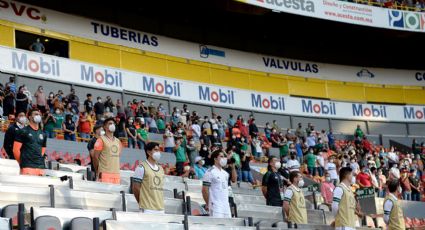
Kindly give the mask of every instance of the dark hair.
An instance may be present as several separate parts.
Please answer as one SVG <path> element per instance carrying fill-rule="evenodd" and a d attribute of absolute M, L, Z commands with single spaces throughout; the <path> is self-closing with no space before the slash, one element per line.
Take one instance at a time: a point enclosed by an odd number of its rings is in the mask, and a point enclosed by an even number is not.
<path fill-rule="evenodd" d="M 151 151 L 157 146 L 158 146 L 160 145 L 156 142 L 150 142 L 145 145 L 145 149 L 146 157 L 148 158 L 147 152 L 150 151 Z"/>
<path fill-rule="evenodd" d="M 101 99 L 101 97 L 97 97 L 97 100 Z"/>
<path fill-rule="evenodd" d="M 33 112 L 38 111 L 39 113 L 39 109 L 37 108 L 33 108 L 29 110 L 28 113 L 28 117 L 32 115 Z"/>
<path fill-rule="evenodd" d="M 399 180 L 395 179 L 388 181 L 387 184 L 389 191 L 389 192 L 393 193 L 397 191 L 399 184 Z"/>
<path fill-rule="evenodd" d="M 345 177 L 352 172 L 352 171 L 351 167 L 344 167 L 340 169 L 339 173 L 340 181 L 342 182 Z"/>
<path fill-rule="evenodd" d="M 276 159 L 278 157 L 274 156 L 270 156 L 268 160 L 268 169 L 270 172 L 271 168 L 270 163 L 274 160 L 272 159 Z"/>
<path fill-rule="evenodd" d="M 81 166 L 81 160 L 79 159 L 74 159 L 74 161 L 77 165 Z"/>
<path fill-rule="evenodd" d="M 211 155 L 211 159 L 214 160 L 217 158 L 218 158 L 219 154 L 223 152 L 220 150 L 215 150 Z"/>
<path fill-rule="evenodd" d="M 25 117 L 26 115 L 24 111 L 17 111 L 15 114 L 15 118 L 17 118 L 18 117 L 20 113 L 24 113 Z"/>
<path fill-rule="evenodd" d="M 294 171 L 289 174 L 289 179 L 291 183 L 293 183 L 295 178 L 301 173 L 298 171 Z"/>
<path fill-rule="evenodd" d="M 67 114 L 65 118 L 66 121 L 71 120 L 72 120 L 72 115 L 71 114 Z"/>
<path fill-rule="evenodd" d="M 370 170 L 372 173 L 376 171 L 377 170 L 376 167 L 371 167 Z"/>
<path fill-rule="evenodd" d="M 92 96 L 92 94 L 88 94 L 85 96 L 90 97 Z"/>
<path fill-rule="evenodd" d="M 96 133 L 97 130 L 103 127 L 101 126 L 103 125 L 95 125 L 93 128 L 93 133 Z"/>
<path fill-rule="evenodd" d="M 110 121 L 113 121 L 115 125 L 116 123 L 116 122 L 114 118 L 112 117 L 105 119 L 103 123 L 103 127 L 104 126 Z"/>

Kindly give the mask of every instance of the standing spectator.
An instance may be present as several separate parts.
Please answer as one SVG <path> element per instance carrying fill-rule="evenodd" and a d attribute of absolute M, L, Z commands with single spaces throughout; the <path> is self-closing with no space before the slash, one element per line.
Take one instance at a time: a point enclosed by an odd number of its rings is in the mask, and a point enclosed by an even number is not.
<path fill-rule="evenodd" d="M 325 130 L 323 129 L 321 132 L 321 134 L 319 134 L 319 137 L 322 142 L 323 146 L 323 148 L 328 149 L 329 149 L 329 142 L 328 135 L 327 135 Z"/>
<path fill-rule="evenodd" d="M 124 109 L 124 112 L 126 116 L 126 118 L 133 117 L 135 116 L 134 110 L 132 108 L 132 103 L 129 101 L 128 100 L 127 105 Z"/>
<path fill-rule="evenodd" d="M 217 150 L 213 152 L 211 157 L 214 162 L 214 166 L 209 170 L 205 174 L 203 180 L 202 195 L 204 200 L 206 204 L 206 210 L 209 210 L 210 216 L 220 218 L 230 218 L 231 214 L 229 202 L 229 190 L 227 185 L 230 177 L 230 179 L 233 183 L 236 182 L 236 170 L 234 169 L 234 165 L 232 165 L 232 175 L 230 176 L 228 172 L 225 171 L 223 167 L 227 166 L 227 159 L 222 151 Z"/>
<path fill-rule="evenodd" d="M 324 173 L 325 162 L 324 161 L 323 152 L 321 151 L 319 151 L 316 156 L 317 162 L 316 160 L 317 169 L 316 167 L 317 172 L 320 177 L 323 177 Z"/>
<path fill-rule="evenodd" d="M 296 136 L 301 139 L 305 137 L 305 134 L 303 129 L 302 128 L 302 124 L 300 123 L 298 123 L 298 126 L 295 133 Z"/>
<path fill-rule="evenodd" d="M 281 160 L 281 161 L 286 160 L 287 160 L 289 152 L 289 146 L 288 146 L 286 138 L 284 137 L 282 133 L 280 133 L 280 140 L 278 146 L 279 144 L 279 153 Z"/>
<path fill-rule="evenodd" d="M 84 106 L 85 110 L 88 114 L 92 112 L 90 111 L 93 111 L 93 105 L 92 98 L 92 94 L 87 94 L 86 97 L 87 97 L 85 101 L 84 102 Z"/>
<path fill-rule="evenodd" d="M 111 97 L 109 95 L 108 97 L 107 95 L 106 100 L 104 103 L 104 107 L 106 111 L 107 109 L 111 112 L 115 111 L 113 109 L 115 108 L 115 104 L 113 102 Z"/>
<path fill-rule="evenodd" d="M 205 161 L 201 158 L 203 157 L 197 156 L 195 159 L 195 163 L 194 167 L 195 175 L 197 179 L 202 180 L 207 170 L 208 169 L 204 167 Z"/>
<path fill-rule="evenodd" d="M 7 85 L 4 93 L 3 108 L 3 116 L 7 116 L 7 117 L 12 114 L 14 114 L 15 108 L 15 94 L 11 89 L 10 85 Z M 21 111 L 25 113 L 27 111 Z M 18 110 L 17 112 L 19 112 Z M 13 84 L 14 86 L 14 83 Z"/>
<path fill-rule="evenodd" d="M 47 106 L 46 97 L 42 86 L 39 86 L 36 92 L 35 92 L 34 96 L 36 99 L 37 108 L 39 109 L 42 114 L 44 114 L 46 111 L 46 104 Z"/>
<path fill-rule="evenodd" d="M 80 117 L 78 126 L 80 131 L 79 136 L 85 140 L 83 141 L 88 141 L 86 140 L 90 139 L 90 133 L 92 129 L 91 127 L 91 123 L 90 123 L 88 114 L 85 110 L 85 112 L 83 112 L 81 118 Z"/>
<path fill-rule="evenodd" d="M 255 157 L 255 158 L 260 159 L 258 158 L 262 157 L 263 152 L 262 148 L 262 144 L 260 139 L 258 135 L 257 137 L 254 137 L 252 141 L 252 151 Z"/>
<path fill-rule="evenodd" d="M 71 91 L 71 93 L 66 97 L 68 100 L 70 104 L 71 102 L 72 108 L 75 112 L 75 113 L 79 113 L 79 109 L 80 103 L 79 97 L 77 96 L 74 88 L 72 88 Z"/>
<path fill-rule="evenodd" d="M 120 184 L 120 157 L 122 150 L 122 142 L 112 134 L 115 132 L 116 126 L 116 121 L 112 118 L 106 118 L 103 124 L 103 128 L 105 131 L 105 135 L 101 136 L 97 140 L 95 144 L 94 160 L 94 164 L 97 174 L 98 181 L 106 183 Z"/>
<path fill-rule="evenodd" d="M 280 138 L 279 134 L 278 134 L 276 129 L 273 128 L 272 131 L 271 137 L 272 147 L 278 148 L 280 143 Z"/>
<path fill-rule="evenodd" d="M 266 205 L 271 206 L 282 207 L 283 203 L 283 192 L 284 190 L 282 177 L 277 170 L 281 168 L 281 162 L 275 156 L 271 156 L 268 160 L 268 171 L 264 175 L 262 181 L 262 193 L 266 200 Z"/>
<path fill-rule="evenodd" d="M 314 176 L 315 174 L 315 169 L 317 158 L 315 154 L 314 156 L 314 152 L 313 148 L 310 147 L 307 155 L 305 156 L 308 170 L 309 175 Z"/>
<path fill-rule="evenodd" d="M 272 124 L 272 128 L 274 129 L 278 132 L 282 131 L 281 130 L 279 126 L 278 125 L 276 120 L 273 120 Z"/>
<path fill-rule="evenodd" d="M 192 134 L 192 138 L 193 138 L 195 142 L 199 142 L 201 135 L 201 127 L 199 125 L 197 120 L 196 120 L 194 121 L 193 121 L 190 130 L 191 128 Z"/>
<path fill-rule="evenodd" d="M 174 136 L 172 132 L 170 127 L 167 127 L 163 136 L 164 142 L 164 151 L 169 153 L 173 153 L 173 149 L 175 146 Z"/>
<path fill-rule="evenodd" d="M 325 204 L 330 207 L 332 206 L 333 194 L 334 188 L 335 190 L 335 185 L 332 183 L 331 178 L 329 172 L 325 173 L 325 182 L 322 183 L 321 186 L 320 190 Z"/>
<path fill-rule="evenodd" d="M 69 114 L 65 116 L 65 121 L 62 126 L 64 134 L 64 138 L 65 140 L 76 141 L 76 136 L 77 126 L 72 119 L 72 115 Z"/>
<path fill-rule="evenodd" d="M 270 122 L 266 122 L 264 130 L 265 135 L 268 140 L 271 140 L 272 129 L 270 124 L 268 123 Z"/>
<path fill-rule="evenodd" d="M 335 143 L 335 137 L 333 133 L 333 131 L 334 130 L 330 129 L 328 134 L 329 148 L 332 150 L 336 150 Z"/>
<path fill-rule="evenodd" d="M 157 106 L 156 108 L 153 101 L 151 101 L 148 107 L 149 115 L 150 113 L 151 117 L 156 117 L 158 114 Z"/>
<path fill-rule="evenodd" d="M 310 147 L 315 147 L 316 145 L 316 137 L 312 131 L 307 138 L 307 146 Z"/>
<path fill-rule="evenodd" d="M 291 172 L 289 176 L 289 181 L 290 179 L 291 185 L 287 189 L 284 194 L 283 207 L 288 224 L 288 228 L 292 228 L 294 225 L 297 229 L 299 224 L 308 224 L 307 217 L 307 213 L 304 195 L 301 189 L 304 185 L 304 181 L 301 172 Z"/>
<path fill-rule="evenodd" d="M 157 106 L 158 116 L 160 116 L 164 118 L 165 121 L 165 116 L 167 115 L 167 111 L 162 104 L 163 103 L 159 103 L 158 108 Z"/>
<path fill-rule="evenodd" d="M 159 165 L 159 161 L 161 157 L 161 154 L 159 148 L 159 143 L 151 142 L 147 144 L 145 149 L 147 160 L 143 162 L 136 168 L 135 173 L 133 180 L 132 190 L 138 202 L 140 207 L 144 213 L 157 214 L 164 214 L 164 198 L 163 194 L 164 178 L 164 172 L 163 168 Z"/>
<path fill-rule="evenodd" d="M 229 129 L 229 135 L 232 135 L 232 129 L 236 123 L 235 118 L 234 120 L 233 114 L 229 114 L 229 118 L 227 120 L 227 125 Z"/>
<path fill-rule="evenodd" d="M 205 164 L 203 164 L 207 167 L 211 167 L 214 164 L 211 158 L 211 153 L 206 145 L 201 145 L 200 151 L 199 152 L 199 156 L 203 158 L 205 162 Z"/>
<path fill-rule="evenodd" d="M 55 119 L 54 131 L 56 134 L 62 131 L 62 125 L 65 119 L 65 116 L 62 110 L 63 109 L 57 108 L 54 115 L 53 114 L 54 121 Z"/>
<path fill-rule="evenodd" d="M 89 153 L 91 169 L 92 173 L 94 173 L 94 175 L 92 175 L 92 179 L 96 179 L 96 175 L 97 175 L 96 169 L 94 163 L 95 151 L 94 153 L 95 143 L 96 143 L 98 138 L 101 136 L 105 135 L 105 131 L 104 131 L 102 126 L 100 125 L 98 125 L 94 127 L 93 130 L 94 135 L 93 136 L 90 140 L 87 145 L 87 150 L 88 148 Z"/>
<path fill-rule="evenodd" d="M 255 186 L 256 184 L 252 175 L 250 166 L 250 162 L 252 158 L 252 155 L 249 153 L 242 153 L 241 166 L 242 175 L 242 179 L 244 182 L 248 182 Z"/>
<path fill-rule="evenodd" d="M 19 89 L 18 93 L 16 96 L 16 112 L 25 112 L 26 114 L 29 104 L 29 99 L 25 93 L 24 94 L 25 88 L 25 86 L 20 86 Z"/>
<path fill-rule="evenodd" d="M 329 162 L 327 163 L 325 168 L 326 172 L 328 172 L 331 178 L 332 183 L 335 185 L 337 184 L 338 180 L 338 175 L 336 170 L 337 170 L 336 164 L 334 162 L 336 157 L 332 156 L 329 158 Z M 350 182 L 351 184 L 351 181 Z"/>
<path fill-rule="evenodd" d="M 383 207 L 384 213 L 384 222 L 388 225 L 388 229 L 406 229 L 402 208 L 400 206 L 397 196 L 397 192 L 399 185 L 399 184 L 398 180 L 393 180 L 388 182 L 388 190 L 390 194 L 385 198 Z"/>
<path fill-rule="evenodd" d="M 377 168 L 375 167 L 371 167 L 370 170 L 371 181 L 374 188 L 375 192 L 378 191 L 379 185 L 378 179 L 377 176 Z"/>
<path fill-rule="evenodd" d="M 137 139 L 136 128 L 134 124 L 134 118 L 132 117 L 128 117 L 127 120 L 126 127 L 126 131 L 128 139 L 128 147 L 133 149 L 136 148 Z"/>
<path fill-rule="evenodd" d="M 211 136 L 212 134 L 212 123 L 209 121 L 208 116 L 204 116 L 204 121 L 201 126 L 203 134 L 204 132 L 205 134 L 205 131 L 207 136 Z"/>
<path fill-rule="evenodd" d="M 149 115 L 152 117 L 149 120 L 148 127 L 149 125 L 149 132 L 154 133 L 159 133 L 157 125 L 157 123 L 153 114 Z"/>
<path fill-rule="evenodd" d="M 378 193 L 378 197 L 383 198 L 385 197 L 386 185 L 387 182 L 386 177 L 383 173 L 382 169 L 378 169 L 378 178 L 379 184 Z"/>
<path fill-rule="evenodd" d="M 34 42 L 29 46 L 29 50 L 35 52 L 39 53 L 43 53 L 45 52 L 45 48 L 43 44 L 42 42 L 41 44 L 40 38 L 37 38 L 35 42 Z"/>
<path fill-rule="evenodd" d="M 9 77 L 9 82 L 5 85 L 7 89 L 9 86 L 9 90 L 14 94 L 16 94 L 16 90 L 15 77 Z"/>
<path fill-rule="evenodd" d="M 102 118 L 105 111 L 105 107 L 103 103 L 102 104 L 102 99 L 101 97 L 97 97 L 97 101 L 94 106 L 94 111 L 96 115 L 96 120 L 101 120 L 101 118 Z"/>
<path fill-rule="evenodd" d="M 44 116 L 43 125 L 44 123 L 44 131 L 47 138 L 53 138 L 55 137 L 55 133 L 54 131 L 56 123 L 56 119 L 55 119 L 54 115 L 51 114 L 50 111 L 47 111 Z"/>
<path fill-rule="evenodd" d="M 410 182 L 408 173 L 406 169 L 403 169 L 400 180 L 400 184 L 402 189 L 402 194 L 403 200 L 409 200 L 410 202 L 411 198 L 412 188 Z"/>
<path fill-rule="evenodd" d="M 222 145 L 221 140 L 217 132 L 217 130 L 214 130 L 213 133 L 212 137 L 210 138 L 211 142 L 212 145 L 215 146 L 220 146 Z"/>
<path fill-rule="evenodd" d="M 10 125 L 7 130 L 4 136 L 3 148 L 7 155 L 9 159 L 15 159 L 13 152 L 13 148 L 14 142 L 19 131 L 25 127 L 27 122 L 27 119 L 24 112 L 21 112 L 16 114 L 15 119 L 15 123 Z"/>
<path fill-rule="evenodd" d="M 149 139 L 149 135 L 147 130 L 145 124 L 141 124 L 139 128 L 136 130 L 137 138 L 137 142 L 139 146 L 139 147 L 142 151 L 144 149 L 146 144 L 148 143 Z"/>
<path fill-rule="evenodd" d="M 296 158 L 294 154 L 291 154 L 290 158 L 287 162 L 286 166 L 289 170 L 291 172 L 295 171 L 299 171 L 301 166 L 300 167 L 300 163 Z"/>
<path fill-rule="evenodd" d="M 173 150 L 176 156 L 176 168 L 177 176 L 181 176 L 184 172 L 184 163 L 188 161 L 188 157 L 186 151 L 186 147 L 185 142 L 182 137 L 178 137 L 178 138 L 176 141 L 176 145 Z"/>
<path fill-rule="evenodd" d="M 226 126 L 225 122 L 223 121 L 221 116 L 217 116 L 217 120 L 218 132 L 220 140 L 224 140 L 225 136 L 225 132 Z"/>
<path fill-rule="evenodd" d="M 117 115 L 121 117 L 126 118 L 126 114 L 125 114 L 123 102 L 122 103 L 120 99 L 117 99 L 115 106 L 117 111 Z"/>
<path fill-rule="evenodd" d="M 335 220 L 333 224 L 336 229 L 356 229 L 356 222 L 357 218 L 356 214 L 361 215 L 361 213 L 358 209 L 354 195 L 351 189 L 351 185 L 353 178 L 352 171 L 350 167 L 341 168 L 339 175 L 341 183 L 335 188 L 333 193 L 332 212 L 335 216 Z"/>
<path fill-rule="evenodd" d="M 249 126 L 249 134 L 252 138 L 253 137 L 257 136 L 259 131 L 258 128 L 255 123 L 255 119 L 253 118 L 252 117 L 251 122 Z"/>
<path fill-rule="evenodd" d="M 45 157 L 44 157 L 47 139 L 40 127 L 40 123 L 42 122 L 42 118 L 40 112 L 36 109 L 31 109 L 28 114 L 29 116 L 29 125 L 19 130 L 14 141 L 13 147 L 13 151 L 14 157 L 20 164 L 21 170 L 21 174 L 30 175 L 43 176 L 45 167 Z"/>
<path fill-rule="evenodd" d="M 367 169 L 365 165 L 361 165 L 360 168 L 360 173 L 357 175 L 356 180 L 357 184 L 359 184 L 360 188 L 369 188 L 373 187 L 372 184 L 372 180 L 369 169 Z"/>
<path fill-rule="evenodd" d="M 420 201 L 421 195 L 421 191 L 422 191 L 420 183 L 418 176 L 418 175 L 415 169 L 411 169 L 410 171 L 410 175 L 409 179 L 412 192 L 411 195 L 412 201 Z"/>
<path fill-rule="evenodd" d="M 161 116 L 157 118 L 156 123 L 158 130 L 158 131 L 160 134 L 164 134 L 165 132 L 165 127 L 166 129 L 165 123 L 163 119 L 163 116 L 162 118 Z"/>
<path fill-rule="evenodd" d="M 195 141 L 192 139 L 191 139 L 186 147 L 187 151 L 187 155 L 189 156 L 190 166 L 193 168 L 197 161 L 196 160 L 197 156 L 198 158 L 198 153 L 197 149 L 195 145 Z"/>
<path fill-rule="evenodd" d="M 241 164 L 241 157 L 240 152 L 237 152 L 236 150 L 236 146 L 228 146 L 231 147 L 227 149 L 227 153 L 234 161 L 235 169 L 237 173 L 237 182 L 239 186 L 243 178 Z"/>
<path fill-rule="evenodd" d="M 400 179 L 400 169 L 399 171 L 398 166 L 397 164 L 393 164 L 390 170 L 389 171 L 389 176 L 388 178 L 389 180 L 394 179 Z"/>
<path fill-rule="evenodd" d="M 204 145 L 208 147 L 208 149 L 211 145 L 211 140 L 209 136 L 208 137 L 208 133 L 205 129 L 205 131 L 203 131 L 202 136 L 201 134 L 200 141 L 201 145 Z"/>
<path fill-rule="evenodd" d="M 399 156 L 394 151 L 394 147 L 391 147 L 390 150 L 387 155 L 388 163 L 389 167 L 391 168 L 394 164 L 398 164 L 399 162 Z"/>
<path fill-rule="evenodd" d="M 362 139 L 364 135 L 364 134 L 360 126 L 361 125 L 357 125 L 357 127 L 354 133 L 354 136 L 360 139 Z"/>
<path fill-rule="evenodd" d="M 298 138 L 297 137 L 295 143 L 296 155 L 298 162 L 304 162 L 303 159 L 303 150 L 302 139 Z"/>

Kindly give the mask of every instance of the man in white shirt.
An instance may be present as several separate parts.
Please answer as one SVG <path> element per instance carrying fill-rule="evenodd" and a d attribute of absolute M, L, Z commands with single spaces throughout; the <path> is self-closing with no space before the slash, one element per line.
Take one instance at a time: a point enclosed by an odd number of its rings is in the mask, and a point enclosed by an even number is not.
<path fill-rule="evenodd" d="M 220 218 L 231 218 L 231 212 L 229 202 L 229 187 L 228 189 L 229 174 L 223 169 L 227 164 L 227 159 L 222 151 L 217 150 L 212 153 L 211 157 L 214 161 L 214 165 L 206 172 L 203 178 L 202 196 L 206 204 L 206 210 L 209 210 L 210 216 Z M 236 181 L 236 171 L 233 164 L 229 167 L 232 167 L 232 171 L 231 180 L 234 184 Z"/>
<path fill-rule="evenodd" d="M 332 183 L 336 186 L 338 179 L 337 169 L 335 164 L 334 161 L 334 156 L 330 157 L 329 161 L 326 165 L 325 168 L 326 172 L 328 172 L 330 176 Z"/>
<path fill-rule="evenodd" d="M 199 124 L 198 125 L 198 121 L 194 121 L 192 125 L 191 126 L 193 140 L 195 140 L 195 142 L 199 142 L 199 139 L 201 135 L 201 128 Z"/>
<path fill-rule="evenodd" d="M 394 164 L 398 164 L 399 163 L 399 159 L 398 155 L 394 152 L 394 148 L 392 147 L 391 147 L 390 152 L 388 152 L 387 156 L 389 165 L 390 167 Z"/>
<path fill-rule="evenodd" d="M 391 169 L 389 171 L 389 180 L 394 179 L 400 179 L 400 172 L 398 168 L 398 165 L 397 164 L 393 164 Z"/>
<path fill-rule="evenodd" d="M 310 147 L 314 147 L 316 144 L 316 137 L 312 131 L 310 134 L 311 135 L 306 138 L 307 146 Z"/>
<path fill-rule="evenodd" d="M 290 161 L 289 159 L 286 165 L 290 172 L 299 171 L 300 167 L 300 164 L 296 158 L 294 154 L 291 154 L 291 156 Z"/>

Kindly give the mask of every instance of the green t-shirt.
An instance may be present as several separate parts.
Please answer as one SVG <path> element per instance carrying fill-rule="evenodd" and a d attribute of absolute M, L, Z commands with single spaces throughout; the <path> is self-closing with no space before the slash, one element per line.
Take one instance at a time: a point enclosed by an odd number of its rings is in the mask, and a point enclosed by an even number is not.
<path fill-rule="evenodd" d="M 56 122 L 54 126 L 54 129 L 62 129 L 62 124 L 64 120 L 65 116 L 64 118 L 64 114 L 54 114 L 53 116 L 56 120 Z"/>
<path fill-rule="evenodd" d="M 283 157 L 287 156 L 289 152 L 289 146 L 286 144 L 281 146 L 280 145 L 279 150 L 280 156 Z"/>
<path fill-rule="evenodd" d="M 176 155 L 176 162 L 185 162 L 187 161 L 186 156 L 185 149 L 183 144 L 181 144 L 178 148 L 175 153 Z"/>
<path fill-rule="evenodd" d="M 156 123 L 157 125 L 158 130 L 165 130 L 165 122 L 161 119 L 157 119 Z"/>
<path fill-rule="evenodd" d="M 141 134 L 140 135 L 144 141 L 147 141 L 148 139 L 148 131 L 145 129 L 140 128 L 136 130 L 137 134 Z"/>
<path fill-rule="evenodd" d="M 235 166 L 238 168 L 240 168 L 241 164 L 241 160 L 239 154 L 235 153 L 232 155 L 233 160 L 234 158 L 235 160 Z"/>
<path fill-rule="evenodd" d="M 355 132 L 358 137 L 363 138 L 364 135 L 362 130 L 359 128 L 357 128 Z"/>
<path fill-rule="evenodd" d="M 247 152 L 248 148 L 248 145 L 245 143 L 243 143 L 241 147 L 241 150 Z"/>
<path fill-rule="evenodd" d="M 18 131 L 16 136 L 15 141 L 22 143 L 20 160 L 20 164 L 21 168 L 39 168 L 44 169 L 45 167 L 44 157 L 42 154 L 42 148 L 46 147 L 46 143 L 47 139 L 46 136 L 41 129 L 34 130 L 29 125 Z"/>
<path fill-rule="evenodd" d="M 315 167 L 316 160 L 316 156 L 314 154 L 310 153 L 309 152 L 306 156 L 307 166 L 310 167 Z"/>
<path fill-rule="evenodd" d="M 50 118 L 46 124 L 44 126 L 44 131 L 51 132 L 54 130 L 56 124 L 54 124 L 56 123 L 52 121 L 54 120 Z"/>

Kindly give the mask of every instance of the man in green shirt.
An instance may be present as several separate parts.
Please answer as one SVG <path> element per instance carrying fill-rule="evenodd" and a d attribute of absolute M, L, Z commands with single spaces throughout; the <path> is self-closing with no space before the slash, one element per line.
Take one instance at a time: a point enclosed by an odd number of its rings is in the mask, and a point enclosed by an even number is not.
<path fill-rule="evenodd" d="M 146 129 L 144 124 L 142 124 L 139 129 L 136 130 L 137 139 L 141 149 L 144 149 L 144 147 L 148 141 L 149 139 L 149 135 L 147 130 Z"/>
<path fill-rule="evenodd" d="M 357 125 L 357 127 L 355 131 L 355 134 L 354 135 L 359 138 L 362 139 L 364 135 L 363 131 L 361 130 L 360 125 Z"/>
<path fill-rule="evenodd" d="M 159 131 L 160 134 L 164 134 L 165 132 L 165 127 L 166 129 L 165 123 L 162 117 L 160 117 L 156 120 L 157 126 L 157 127 Z"/>
<path fill-rule="evenodd" d="M 188 158 L 185 147 L 186 145 L 184 142 L 182 137 L 178 137 L 178 138 L 176 141 L 176 145 L 173 150 L 176 156 L 176 166 L 177 176 L 179 176 L 183 174 L 184 172 L 184 163 L 187 162 Z"/>
<path fill-rule="evenodd" d="M 286 139 L 284 139 L 284 141 L 279 144 L 279 148 L 280 158 L 282 160 L 285 158 L 287 158 L 289 151 L 289 147 L 286 141 Z"/>
<path fill-rule="evenodd" d="M 41 114 L 38 109 L 32 109 L 28 114 L 29 121 L 29 125 L 25 127 L 18 131 L 13 145 L 13 151 L 15 159 L 20 163 L 21 170 L 21 174 L 30 175 L 35 175 L 40 176 L 44 175 L 45 163 L 45 159 L 44 157 L 46 145 L 46 136 L 40 128 L 40 124 L 42 120 Z"/>
<path fill-rule="evenodd" d="M 315 155 L 313 154 L 314 152 L 314 150 L 311 146 L 308 151 L 309 151 L 307 155 L 305 157 L 307 163 L 307 167 L 310 175 L 314 176 L 315 174 L 316 161 L 317 159 Z"/>

